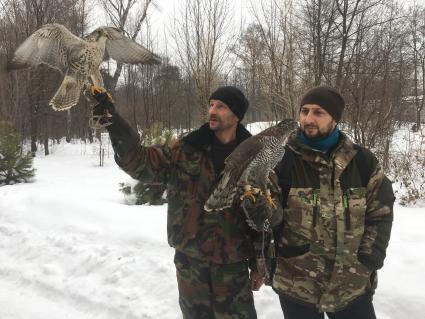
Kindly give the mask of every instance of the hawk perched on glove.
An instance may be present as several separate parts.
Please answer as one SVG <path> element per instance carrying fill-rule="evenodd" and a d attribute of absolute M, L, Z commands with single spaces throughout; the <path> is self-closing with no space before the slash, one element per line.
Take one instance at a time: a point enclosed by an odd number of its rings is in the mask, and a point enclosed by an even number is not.
<path fill-rule="evenodd" d="M 237 201 L 246 198 L 251 198 L 255 201 L 255 197 L 260 195 L 266 197 L 270 205 L 274 204 L 267 186 L 269 182 L 269 175 L 283 155 L 287 137 L 297 126 L 297 122 L 290 119 L 285 119 L 276 125 L 269 128 L 256 135 L 245 140 L 225 159 L 225 167 L 221 175 L 221 179 L 213 192 L 205 203 L 204 208 L 207 211 L 219 211 L 232 206 Z"/>
<path fill-rule="evenodd" d="M 18 47 L 14 54 L 13 58 L 7 66 L 8 70 L 18 69 L 45 64 L 60 71 L 65 76 L 62 83 L 49 104 L 57 111 L 68 109 L 78 103 L 80 93 L 85 84 L 91 83 L 98 87 L 103 87 L 103 80 L 99 68 L 102 61 L 110 57 L 119 62 L 135 64 L 159 64 L 162 60 L 150 51 L 123 35 L 120 30 L 112 27 L 99 27 L 83 39 L 73 35 L 65 26 L 58 24 L 46 24 L 31 35 Z"/>

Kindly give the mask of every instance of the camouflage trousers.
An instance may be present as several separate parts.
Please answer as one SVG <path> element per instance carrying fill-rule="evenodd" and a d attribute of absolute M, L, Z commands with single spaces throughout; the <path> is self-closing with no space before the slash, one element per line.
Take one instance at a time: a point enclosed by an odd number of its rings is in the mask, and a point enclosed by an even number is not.
<path fill-rule="evenodd" d="M 257 317 L 254 305 L 253 295 L 250 282 L 248 268 L 248 262 L 243 262 L 223 265 L 215 264 L 194 259 L 182 253 L 176 251 L 174 260 L 176 269 L 179 293 L 179 303 L 184 319 L 256 319 Z"/>

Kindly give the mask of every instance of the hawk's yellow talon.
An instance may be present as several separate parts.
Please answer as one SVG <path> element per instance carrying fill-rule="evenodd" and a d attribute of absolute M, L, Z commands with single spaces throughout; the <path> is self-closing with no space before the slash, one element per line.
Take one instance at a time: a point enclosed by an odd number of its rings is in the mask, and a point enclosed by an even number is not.
<path fill-rule="evenodd" d="M 277 206 L 274 200 L 271 195 L 271 193 L 269 189 L 266 189 L 265 195 L 266 201 L 273 209 L 277 209 Z"/>
<path fill-rule="evenodd" d="M 244 188 L 244 192 L 240 198 L 241 202 L 242 200 L 243 202 L 244 198 L 249 197 L 253 202 L 254 204 L 256 201 L 256 199 L 254 195 L 255 195 L 260 191 L 256 188 L 252 188 L 251 185 L 245 185 Z"/>
<path fill-rule="evenodd" d="M 103 88 L 98 86 L 92 85 L 91 87 L 90 85 L 90 90 L 93 96 L 94 95 L 101 93 L 105 91 Z"/>
<path fill-rule="evenodd" d="M 271 196 L 272 195 L 267 195 L 269 196 L 266 196 L 267 203 L 274 209 L 277 209 L 277 206 L 274 200 Z"/>
<path fill-rule="evenodd" d="M 100 94 L 101 93 L 106 92 L 107 97 L 110 102 L 114 102 L 113 101 L 112 95 L 103 88 L 98 86 L 93 85 L 89 85 L 89 89 L 92 95 Z"/>
<path fill-rule="evenodd" d="M 251 190 L 246 190 L 242 196 L 240 198 L 241 201 L 245 199 L 244 198 L 248 197 L 249 198 L 253 201 L 254 204 L 256 202 L 255 193 Z"/>

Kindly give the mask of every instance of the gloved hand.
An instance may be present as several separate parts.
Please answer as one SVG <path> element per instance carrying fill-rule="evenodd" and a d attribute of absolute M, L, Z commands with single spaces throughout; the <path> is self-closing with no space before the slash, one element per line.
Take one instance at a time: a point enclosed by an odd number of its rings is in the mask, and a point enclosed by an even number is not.
<path fill-rule="evenodd" d="M 383 261 L 381 260 L 376 256 L 368 254 L 361 252 L 358 253 L 358 258 L 359 262 L 368 268 L 369 270 L 374 271 L 379 269 L 382 268 L 383 264 Z"/>
<path fill-rule="evenodd" d="M 100 87 L 92 86 L 87 86 L 85 92 L 86 97 L 93 102 L 92 115 L 90 119 L 89 125 L 94 128 L 100 128 L 109 126 L 113 123 L 112 119 L 116 112 L 115 108 L 111 94 L 104 89 Z"/>
<path fill-rule="evenodd" d="M 257 271 L 251 270 L 250 272 L 251 290 L 254 291 L 259 291 L 259 290 L 264 283 L 264 275 Z"/>
<path fill-rule="evenodd" d="M 90 120 L 89 125 L 94 128 L 101 128 L 105 127 L 109 134 L 116 156 L 122 157 L 127 153 L 136 148 L 140 145 L 140 139 L 139 135 L 116 110 L 113 101 L 112 96 L 105 89 L 93 86 L 87 86 L 84 92 L 85 96 L 89 99 L 89 103 L 93 105 L 92 110 L 92 116 Z"/>
<path fill-rule="evenodd" d="M 272 206 L 266 197 L 262 195 L 257 195 L 255 201 L 251 198 L 247 197 L 243 198 L 240 205 L 244 212 L 247 220 L 248 225 L 252 228 L 257 231 L 271 231 L 271 228 L 275 226 L 281 222 L 283 215 L 283 210 L 280 202 L 275 200 Z"/>

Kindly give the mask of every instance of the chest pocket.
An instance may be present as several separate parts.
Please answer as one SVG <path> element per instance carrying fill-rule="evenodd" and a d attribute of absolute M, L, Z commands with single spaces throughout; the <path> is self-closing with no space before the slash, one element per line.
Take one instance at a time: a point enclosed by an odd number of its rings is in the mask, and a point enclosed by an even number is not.
<path fill-rule="evenodd" d="M 343 192 L 343 202 L 345 210 L 346 230 L 348 231 L 352 231 L 354 235 L 362 235 L 364 228 L 366 205 L 366 187 L 358 187 L 356 188 L 349 188 Z"/>
<path fill-rule="evenodd" d="M 284 211 L 284 219 L 288 225 L 288 229 L 284 231 L 283 235 L 285 236 L 285 231 L 291 232 L 291 236 L 287 237 L 289 245 L 293 246 L 305 244 L 306 241 L 310 242 L 313 228 L 313 216 L 314 190 L 311 188 L 291 188 L 288 195 L 287 207 Z"/>

